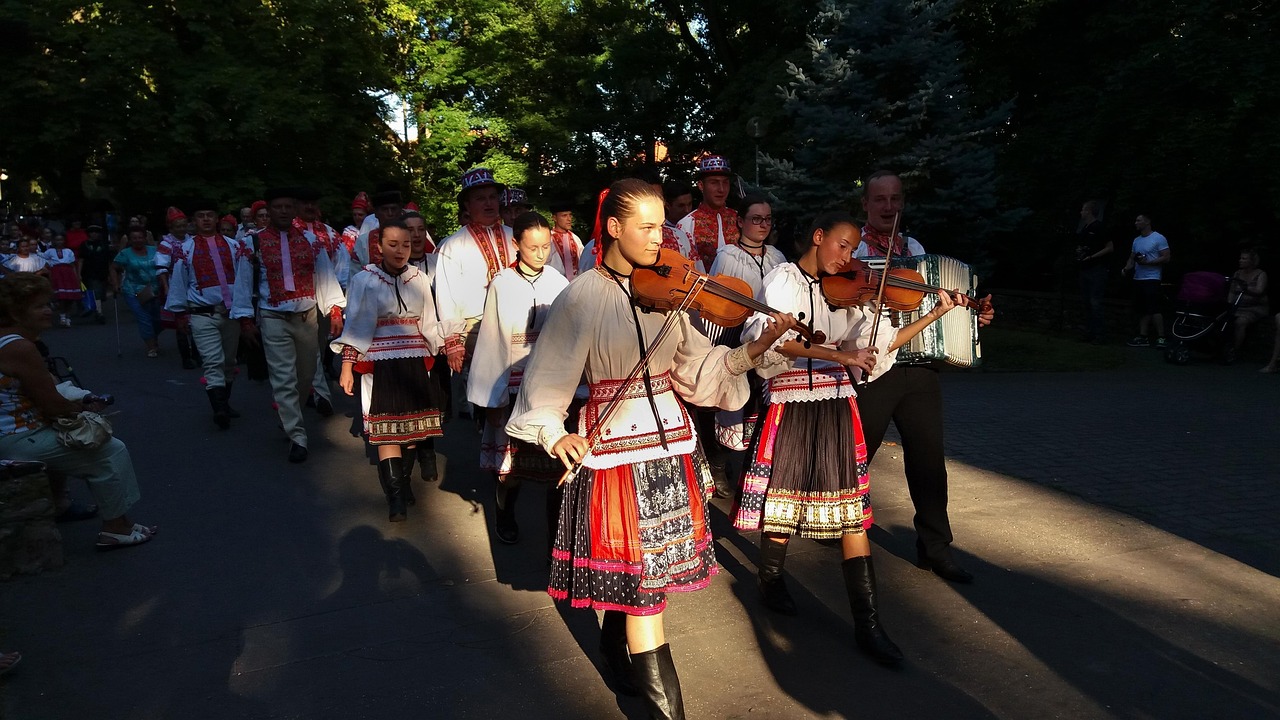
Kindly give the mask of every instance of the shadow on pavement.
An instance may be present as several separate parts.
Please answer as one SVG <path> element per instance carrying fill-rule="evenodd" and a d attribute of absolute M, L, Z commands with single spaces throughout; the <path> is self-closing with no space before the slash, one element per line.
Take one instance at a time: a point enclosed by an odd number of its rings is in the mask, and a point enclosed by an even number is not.
<path fill-rule="evenodd" d="M 1134 369 L 1088 373 L 942 373 L 947 459 L 1054 488 L 1127 513 L 1153 525 L 1280 578 L 1280 501 L 1280 477 L 1273 448 L 1280 433 L 1280 384 L 1248 367 L 1194 366 L 1176 367 L 1148 357 Z M 952 484 L 952 498 L 964 491 Z"/>

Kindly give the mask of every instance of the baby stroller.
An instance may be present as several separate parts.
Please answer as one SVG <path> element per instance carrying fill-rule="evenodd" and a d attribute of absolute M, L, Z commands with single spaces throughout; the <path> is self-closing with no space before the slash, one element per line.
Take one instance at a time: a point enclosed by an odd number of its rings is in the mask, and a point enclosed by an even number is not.
<path fill-rule="evenodd" d="M 1177 297 L 1177 305 L 1171 328 L 1173 339 L 1165 351 L 1165 361 L 1183 366 L 1190 361 L 1194 353 L 1215 357 L 1228 364 L 1235 360 L 1229 332 L 1235 307 L 1227 301 L 1230 278 L 1215 272 L 1193 272 L 1185 275 Z"/>

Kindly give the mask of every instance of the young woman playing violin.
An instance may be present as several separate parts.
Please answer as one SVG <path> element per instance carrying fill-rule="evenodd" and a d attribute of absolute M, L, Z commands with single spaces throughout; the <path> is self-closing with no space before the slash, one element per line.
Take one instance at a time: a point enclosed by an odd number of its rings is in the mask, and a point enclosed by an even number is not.
<path fill-rule="evenodd" d="M 744 375 L 796 321 L 789 316 L 776 314 L 761 320 L 754 341 L 735 348 L 713 346 L 692 324 L 684 311 L 646 312 L 636 307 L 631 278 L 634 269 L 658 261 L 664 212 L 662 196 L 644 181 L 628 179 L 613 184 L 601 202 L 602 250 L 601 264 L 580 276 L 554 301 L 526 369 L 507 429 L 510 437 L 537 444 L 572 468 L 581 462 L 582 469 L 568 477 L 552 559 L 548 593 L 575 606 L 604 610 L 601 647 L 619 690 L 625 692 L 628 673 L 644 697 L 653 718 L 684 718 L 681 691 L 662 625 L 667 593 L 705 588 L 717 569 L 705 508 L 712 479 L 681 398 L 700 406 L 735 408 L 747 401 L 748 389 Z M 567 409 L 585 372 L 591 395 L 581 413 L 581 433 L 567 434 L 563 424 Z M 642 352 L 649 360 L 639 373 Z"/>
<path fill-rule="evenodd" d="M 825 344 L 805 345 L 790 339 L 777 350 L 792 360 L 784 366 L 768 366 L 757 371 L 765 380 L 766 412 L 749 452 L 748 467 L 734 515 L 735 527 L 745 531 L 762 530 L 758 585 L 767 608 L 790 616 L 798 612 L 783 580 L 782 572 L 790 535 L 842 541 L 842 569 L 854 619 L 857 647 L 881 664 L 897 664 L 904 656 L 879 625 L 875 577 L 867 531 L 873 523 L 865 445 L 854 384 L 858 372 L 870 372 L 875 364 L 877 349 L 864 347 L 876 315 L 860 302 L 834 308 L 823 293 L 822 279 L 844 269 L 861 236 L 850 214 L 832 211 L 817 218 L 809 234 L 810 245 L 798 262 L 780 265 L 765 277 L 761 300 L 769 306 L 806 317 L 814 330 L 825 332 Z M 742 339 L 758 338 L 765 321 L 759 314 L 747 322 Z M 950 299 L 940 297 L 940 304 L 950 308 Z"/>

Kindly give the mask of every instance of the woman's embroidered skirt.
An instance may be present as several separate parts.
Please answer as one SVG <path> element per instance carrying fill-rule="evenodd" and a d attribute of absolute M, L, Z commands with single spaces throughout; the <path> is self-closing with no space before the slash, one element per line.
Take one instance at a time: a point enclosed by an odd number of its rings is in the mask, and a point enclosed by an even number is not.
<path fill-rule="evenodd" d="M 571 606 L 620 611 L 637 615 L 653 615 L 665 609 L 667 592 L 698 590 L 708 585 L 717 568 L 706 509 L 712 484 L 709 468 L 700 448 L 693 453 L 599 470 L 583 468 L 566 488 L 552 558 L 548 593 L 557 600 L 569 599 Z"/>
<path fill-rule="evenodd" d="M 865 532 L 873 523 L 865 442 L 855 397 L 806 402 L 775 403 L 767 405 L 767 412 L 753 442 L 744 479 L 733 513 L 735 527 L 740 530 L 787 534 L 816 539 L 838 539 L 842 534 Z"/>

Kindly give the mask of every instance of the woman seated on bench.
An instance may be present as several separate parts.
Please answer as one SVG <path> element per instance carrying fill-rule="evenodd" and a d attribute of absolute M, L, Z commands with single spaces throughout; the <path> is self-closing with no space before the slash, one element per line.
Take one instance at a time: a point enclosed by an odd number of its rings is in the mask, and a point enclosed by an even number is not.
<path fill-rule="evenodd" d="M 102 551 L 138 545 L 149 541 L 157 529 L 135 523 L 126 516 L 127 511 L 140 497 L 132 461 L 124 443 L 114 437 L 96 449 L 71 449 L 61 444 L 51 423 L 55 418 L 76 416 L 82 410 L 95 408 L 63 398 L 57 391 L 54 379 L 36 345 L 40 333 L 53 325 L 53 314 L 49 304 L 52 297 L 52 288 L 48 279 L 28 273 L 12 273 L 0 280 L 0 458 L 44 462 L 50 474 L 66 478 L 81 477 L 86 480 L 103 519 L 96 547 Z"/>

